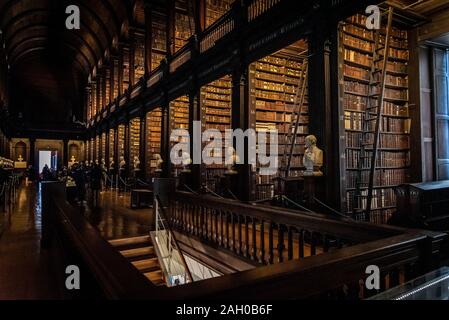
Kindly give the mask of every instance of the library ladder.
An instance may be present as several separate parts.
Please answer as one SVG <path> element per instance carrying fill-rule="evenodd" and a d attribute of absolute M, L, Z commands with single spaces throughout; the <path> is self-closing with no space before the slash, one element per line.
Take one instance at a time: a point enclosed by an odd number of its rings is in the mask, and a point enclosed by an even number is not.
<path fill-rule="evenodd" d="M 389 50 L 389 45 L 391 33 L 393 16 L 393 7 L 389 6 L 383 14 L 388 17 L 384 40 L 381 39 L 381 30 L 374 30 L 374 42 L 371 68 L 366 107 L 363 116 L 363 124 L 360 142 L 360 156 L 357 168 L 355 197 L 353 213 L 359 219 L 370 220 L 370 215 L 374 196 L 373 194 L 377 157 L 379 147 L 380 133 L 384 100 Z"/>
<path fill-rule="evenodd" d="M 294 147 L 296 142 L 301 116 L 303 112 L 305 97 L 307 92 L 308 72 L 308 61 L 306 57 L 301 65 L 300 72 L 300 76 L 298 86 L 296 91 L 291 119 L 288 130 L 285 134 L 283 142 L 284 143 L 283 152 L 283 163 L 285 166 L 285 177 L 288 177 L 290 173 L 292 156 L 294 151 Z"/>

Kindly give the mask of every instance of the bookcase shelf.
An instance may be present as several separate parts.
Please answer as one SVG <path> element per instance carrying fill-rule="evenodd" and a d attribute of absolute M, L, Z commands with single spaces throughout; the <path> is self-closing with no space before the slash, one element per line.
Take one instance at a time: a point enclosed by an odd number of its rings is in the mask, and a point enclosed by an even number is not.
<path fill-rule="evenodd" d="M 125 156 L 125 126 L 123 125 L 119 125 L 117 131 L 118 129 L 118 142 L 117 140 L 118 146 L 118 159 L 120 163 L 120 158 L 121 156 Z M 118 162 L 117 166 L 119 164 Z"/>
<path fill-rule="evenodd" d="M 376 222 L 385 223 L 395 209 L 396 199 L 393 189 L 400 184 L 408 181 L 409 177 L 410 153 L 410 139 L 409 135 L 411 123 L 408 108 L 408 62 L 409 58 L 407 32 L 393 26 L 388 55 L 384 103 L 382 107 L 380 141 L 376 162 L 372 206 Z M 374 43 L 374 31 L 365 28 L 365 16 L 358 14 L 340 23 L 339 30 L 339 38 L 340 52 L 339 63 L 340 91 L 342 98 L 340 109 L 343 117 L 342 126 L 345 133 L 345 139 L 343 155 L 345 160 L 345 179 L 342 179 L 342 201 L 344 209 L 348 214 L 366 207 L 366 199 L 362 202 L 363 208 L 355 208 L 355 191 L 359 162 L 366 161 L 361 159 L 361 143 L 363 120 L 368 99 L 368 88 L 370 81 L 369 77 L 371 69 Z M 360 187 L 362 198 L 367 195 L 368 187 Z M 380 38 L 381 42 L 385 43 L 385 33 L 383 29 Z M 368 169 L 361 171 L 362 176 L 370 174 Z M 373 149 L 365 148 L 368 155 L 372 153 Z M 374 122 L 371 135 L 374 140 Z M 375 61 L 376 67 L 380 66 L 380 61 Z"/>
<path fill-rule="evenodd" d="M 129 128 L 129 160 L 130 168 L 134 168 L 132 167 L 133 165 L 134 157 L 136 157 L 140 160 L 140 120 L 139 118 L 135 118 L 130 121 Z"/>
<path fill-rule="evenodd" d="M 114 129 L 110 129 L 109 132 L 109 157 L 114 159 L 115 163 L 116 162 L 115 157 L 115 133 Z"/>
<path fill-rule="evenodd" d="M 255 90 L 254 94 L 256 111 L 255 115 L 256 131 L 276 129 L 278 132 L 278 167 L 281 168 L 285 167 L 283 156 L 285 148 L 289 148 L 290 144 L 286 144 L 285 137 L 290 124 L 293 120 L 292 113 L 298 107 L 294 105 L 301 74 L 301 66 L 306 55 L 308 46 L 306 41 L 302 40 L 273 54 L 260 59 L 252 64 L 252 68 L 254 68 L 254 84 Z M 299 175 L 300 171 L 304 169 L 302 165 L 302 160 L 304 153 L 304 138 L 309 133 L 308 126 L 308 105 L 307 88 L 304 104 L 302 111 L 294 148 L 292 155 L 291 170 L 290 175 Z M 273 178 L 280 175 L 282 171 L 278 170 L 277 174 L 269 176 L 264 176 L 259 173 L 260 165 L 258 164 L 256 171 L 256 198 L 260 199 L 271 198 L 274 194 Z"/>
<path fill-rule="evenodd" d="M 145 153 L 146 151 L 146 171 L 147 177 L 153 176 L 157 167 L 157 162 L 155 159 L 155 153 L 160 155 L 161 149 L 161 127 L 162 115 L 161 108 L 157 108 L 147 113 L 146 126 L 147 126 L 146 131 L 147 135 L 146 140 Z"/>

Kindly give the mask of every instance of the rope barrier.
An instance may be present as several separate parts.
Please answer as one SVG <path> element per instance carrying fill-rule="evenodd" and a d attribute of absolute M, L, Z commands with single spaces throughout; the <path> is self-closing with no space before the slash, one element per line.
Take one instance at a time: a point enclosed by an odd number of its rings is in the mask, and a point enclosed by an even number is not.
<path fill-rule="evenodd" d="M 205 189 L 211 193 L 213 195 L 221 199 L 225 199 L 225 198 L 217 194 L 206 186 L 205 185 Z"/>
<path fill-rule="evenodd" d="M 234 200 L 238 200 L 239 202 L 239 200 L 233 193 L 230 189 L 227 189 L 227 190 L 231 195 L 234 199 Z"/>
<path fill-rule="evenodd" d="M 310 213 L 317 213 L 309 209 L 304 207 L 297 203 L 287 197 L 283 195 L 281 197 L 289 202 L 294 205 L 298 207 L 302 210 L 306 211 Z"/>
<path fill-rule="evenodd" d="M 196 194 L 197 195 L 199 194 L 196 192 L 185 184 L 184 183 L 184 187 L 189 191 L 192 193 Z"/>
<path fill-rule="evenodd" d="M 347 218 L 353 219 L 351 217 L 347 216 L 336 210 L 327 205 L 326 204 L 315 197 L 314 198 L 315 201 L 323 206 L 334 213 L 342 217 Z"/>
<path fill-rule="evenodd" d="M 137 183 L 138 182 L 143 185 L 146 186 L 150 186 L 152 185 L 140 179 L 137 179 Z"/>

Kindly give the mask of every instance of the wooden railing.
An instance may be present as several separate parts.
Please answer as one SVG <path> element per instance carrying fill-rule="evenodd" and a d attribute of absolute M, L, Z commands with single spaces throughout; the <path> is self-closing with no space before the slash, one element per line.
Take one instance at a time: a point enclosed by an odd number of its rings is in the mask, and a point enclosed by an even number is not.
<path fill-rule="evenodd" d="M 148 88 L 153 86 L 157 84 L 158 82 L 162 80 L 164 74 L 162 69 L 160 65 L 159 67 L 152 72 L 147 82 L 147 86 Z"/>
<path fill-rule="evenodd" d="M 233 31 L 235 27 L 235 8 L 224 15 L 216 21 L 205 30 L 201 36 L 199 43 L 199 52 L 203 53 L 214 47 L 217 42 L 225 36 Z"/>
<path fill-rule="evenodd" d="M 207 243 L 213 243 L 226 250 L 232 250 L 236 253 L 243 251 L 242 257 L 256 257 L 266 264 L 270 258 L 262 259 L 267 251 L 259 249 L 254 255 L 254 248 L 245 244 L 251 244 L 251 229 L 260 231 L 272 224 L 273 236 L 283 228 L 288 240 L 289 229 L 295 228 L 317 235 L 313 237 L 303 237 L 309 251 L 315 240 L 316 255 L 258 267 L 254 269 L 171 288 L 154 286 L 101 237 L 98 231 L 88 223 L 84 216 L 66 202 L 63 186 L 57 183 L 49 183 L 42 186 L 43 246 L 57 250 L 59 254 L 52 255 L 66 257 L 59 270 L 61 287 L 64 288 L 65 266 L 72 264 L 79 266 L 83 276 L 82 289 L 74 293 L 76 297 L 117 299 L 121 298 L 174 299 L 196 298 L 217 299 L 293 299 L 317 297 L 330 299 L 341 298 L 361 299 L 376 293 L 364 289 L 363 282 L 366 278 L 365 270 L 368 265 L 377 265 L 381 271 L 381 288 L 378 292 L 423 274 L 436 266 L 443 257 L 441 249 L 447 234 L 379 226 L 345 220 L 330 219 L 322 216 L 235 202 L 181 192 L 177 192 L 170 205 L 170 221 L 180 231 Z M 231 226 L 235 227 L 239 220 L 242 231 L 242 247 L 238 237 L 232 236 Z M 247 237 L 245 227 L 249 230 Z M 326 237 L 328 244 L 325 249 Z M 224 227 L 220 229 L 222 221 Z M 277 258 L 283 255 L 278 253 Z"/>
<path fill-rule="evenodd" d="M 247 7 L 248 13 L 248 22 L 252 21 L 259 16 L 268 11 L 276 5 L 280 3 L 283 0 L 250 0 Z"/>
<path fill-rule="evenodd" d="M 178 68 L 190 60 L 192 56 L 192 49 L 191 47 L 192 41 L 190 41 L 175 54 L 171 60 L 169 66 L 169 71 L 170 73 L 174 73 Z"/>
<path fill-rule="evenodd" d="M 313 215 L 303 212 L 275 208 L 266 206 L 245 204 L 240 202 L 208 196 L 198 196 L 185 192 L 177 192 L 171 203 L 169 219 L 173 227 L 177 230 L 205 241 L 229 250 L 243 257 L 265 264 L 271 264 L 295 258 L 302 258 L 361 243 L 376 240 L 401 233 L 397 230 L 392 228 L 379 228 L 371 225 L 354 223 L 350 220 L 345 221 L 329 219 L 323 215 Z"/>

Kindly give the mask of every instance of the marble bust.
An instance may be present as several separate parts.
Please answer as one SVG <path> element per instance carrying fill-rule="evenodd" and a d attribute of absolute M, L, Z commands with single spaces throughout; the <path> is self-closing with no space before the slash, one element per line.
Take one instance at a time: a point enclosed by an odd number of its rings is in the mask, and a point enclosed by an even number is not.
<path fill-rule="evenodd" d="M 190 172 L 190 170 L 188 166 L 192 163 L 192 161 L 189 153 L 185 152 L 183 152 L 182 155 L 182 164 L 183 170 L 181 171 L 186 173 Z"/>
<path fill-rule="evenodd" d="M 161 155 L 156 153 L 153 157 L 156 163 L 156 170 L 154 171 L 159 172 L 163 171 L 162 170 L 162 166 L 163 160 L 161 156 Z"/>
<path fill-rule="evenodd" d="M 109 165 L 109 169 L 112 170 L 114 170 L 115 166 L 114 159 L 113 157 L 110 157 Z"/>
<path fill-rule="evenodd" d="M 140 170 L 140 161 L 138 157 L 136 156 L 135 155 L 133 161 L 133 165 L 134 171 L 136 171 Z"/>
<path fill-rule="evenodd" d="M 305 152 L 303 160 L 303 165 L 305 166 L 306 170 L 304 173 L 305 176 L 322 176 L 323 174 L 320 170 L 323 164 L 323 151 L 316 146 L 317 142 L 317 138 L 313 135 L 310 135 L 305 138 Z"/>
<path fill-rule="evenodd" d="M 237 174 L 238 172 L 234 169 L 236 163 L 240 161 L 240 160 L 234 148 L 232 147 L 228 147 L 226 151 L 228 159 L 232 160 L 230 164 L 228 164 L 227 169 L 225 173 L 228 174 Z"/>
<path fill-rule="evenodd" d="M 124 158 L 124 156 L 120 156 L 119 169 L 120 170 L 125 170 L 126 162 Z"/>

